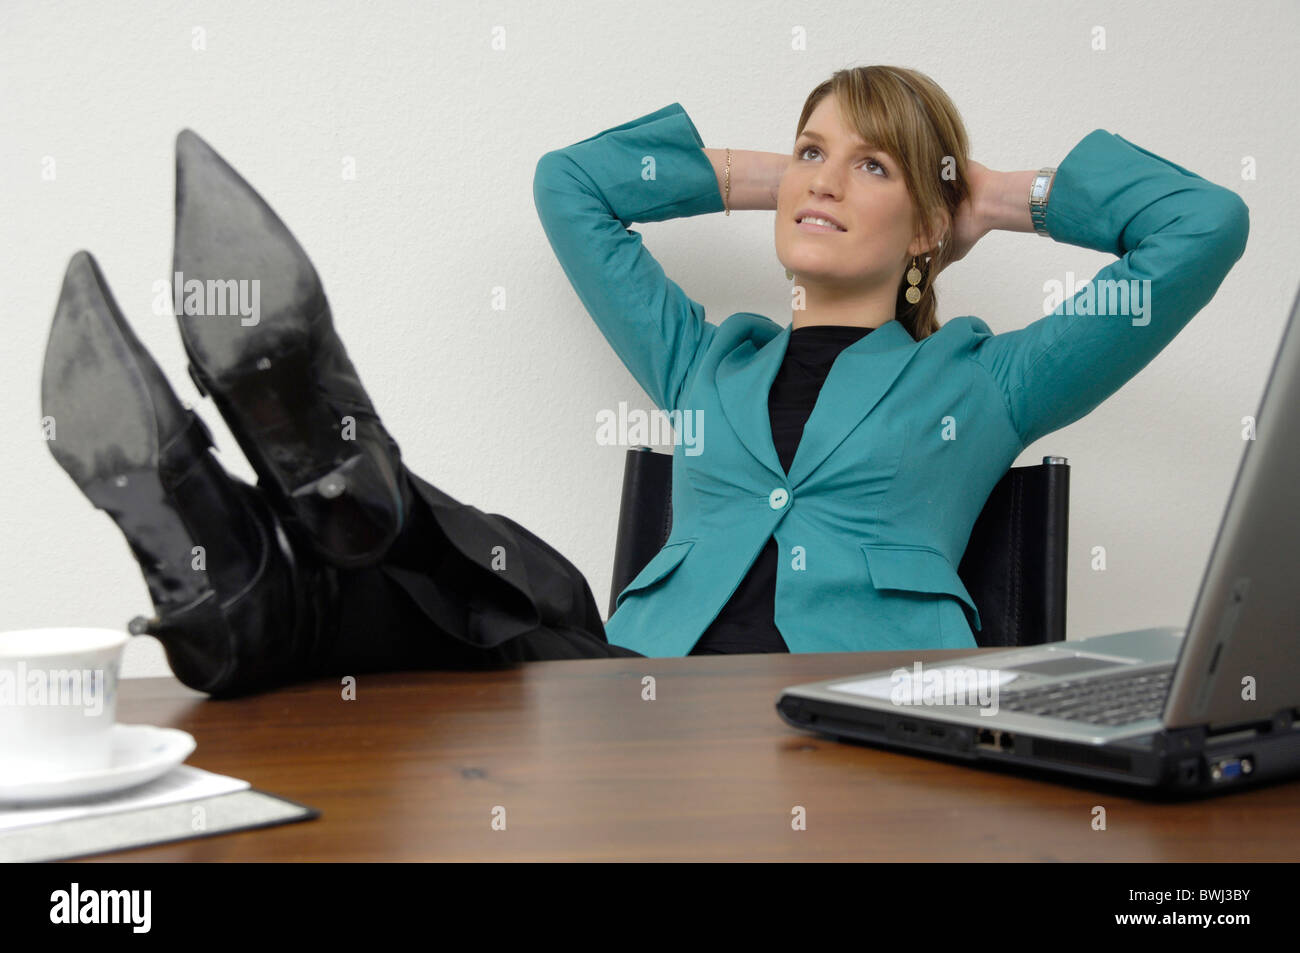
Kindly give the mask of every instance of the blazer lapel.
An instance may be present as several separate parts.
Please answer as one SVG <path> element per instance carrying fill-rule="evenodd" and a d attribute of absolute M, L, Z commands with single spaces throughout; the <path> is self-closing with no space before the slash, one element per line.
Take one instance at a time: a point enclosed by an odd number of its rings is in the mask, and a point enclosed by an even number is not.
<path fill-rule="evenodd" d="M 715 382 L 723 411 L 734 431 L 756 460 L 778 477 L 786 478 L 773 442 L 768 405 L 769 392 L 786 352 L 792 327 L 786 326 L 757 349 L 752 337 L 731 350 L 720 362 L 715 373 Z"/>
<path fill-rule="evenodd" d="M 820 391 L 812 413 L 806 425 L 788 476 L 789 484 L 794 488 L 816 469 L 876 405 L 915 353 L 919 345 L 895 318 L 874 330 L 838 355 Z"/>
<path fill-rule="evenodd" d="M 914 354 L 918 344 L 897 320 L 891 320 L 841 352 L 832 366 L 807 423 L 788 476 L 782 468 L 772 438 L 768 401 L 771 386 L 784 358 L 793 327 L 787 326 L 757 349 L 752 338 L 735 348 L 719 364 L 715 378 L 722 409 L 735 432 L 756 460 L 775 475 L 795 487 L 810 474 L 872 410 Z"/>

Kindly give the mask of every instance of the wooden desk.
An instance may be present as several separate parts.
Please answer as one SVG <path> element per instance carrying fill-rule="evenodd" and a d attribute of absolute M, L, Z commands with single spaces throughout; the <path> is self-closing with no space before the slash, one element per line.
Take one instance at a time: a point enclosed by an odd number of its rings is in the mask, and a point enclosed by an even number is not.
<path fill-rule="evenodd" d="M 1300 781 L 1189 803 L 1163 803 L 823 739 L 785 726 L 773 708 L 781 688 L 801 682 L 912 665 L 908 652 L 546 661 L 489 672 L 412 672 L 359 676 L 356 701 L 343 701 L 336 680 L 319 681 L 237 701 L 213 702 L 170 679 L 127 680 L 120 699 L 120 721 L 180 727 L 199 743 L 188 763 L 248 780 L 253 786 L 321 809 L 318 820 L 113 854 L 91 859 L 176 861 L 681 860 L 793 860 L 1296 861 L 1300 842 L 1281 833 L 1300 829 Z M 1100 803 L 1108 812 L 1108 831 L 1092 830 L 1092 809 Z M 798 804 L 807 810 L 807 830 L 791 830 L 791 810 Z M 644 675 L 656 677 L 656 701 L 641 700 Z M 968 653 L 938 650 L 914 655 L 926 662 Z M 506 808 L 506 830 L 492 830 L 492 810 Z"/>

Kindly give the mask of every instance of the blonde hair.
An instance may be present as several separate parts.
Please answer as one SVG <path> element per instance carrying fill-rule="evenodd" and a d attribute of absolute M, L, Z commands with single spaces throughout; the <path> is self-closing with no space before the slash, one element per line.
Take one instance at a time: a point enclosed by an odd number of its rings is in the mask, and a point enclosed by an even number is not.
<path fill-rule="evenodd" d="M 930 77 L 909 68 L 875 65 L 839 70 L 813 90 L 806 99 L 795 134 L 800 135 L 816 107 L 826 96 L 834 94 L 840 106 L 842 122 L 864 139 L 891 154 L 900 164 L 922 237 L 926 222 L 932 222 L 940 244 L 917 257 L 917 266 L 922 272 L 920 300 L 914 305 L 905 300 L 906 278 L 901 279 L 897 295 L 896 318 L 918 342 L 938 330 L 937 298 L 932 279 L 946 266 L 951 251 L 950 228 L 944 226 L 944 215 L 951 224 L 969 193 L 968 174 L 969 142 L 961 117 L 947 94 Z"/>

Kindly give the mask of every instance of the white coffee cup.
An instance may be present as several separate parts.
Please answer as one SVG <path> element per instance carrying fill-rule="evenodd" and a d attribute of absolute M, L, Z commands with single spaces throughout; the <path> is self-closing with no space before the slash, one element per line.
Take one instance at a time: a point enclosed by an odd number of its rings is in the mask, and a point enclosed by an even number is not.
<path fill-rule="evenodd" d="M 41 780 L 109 768 L 112 756 L 112 730 L 115 725 L 121 657 L 129 635 L 124 631 L 93 628 L 62 627 L 0 632 L 0 779 L 7 781 Z"/>

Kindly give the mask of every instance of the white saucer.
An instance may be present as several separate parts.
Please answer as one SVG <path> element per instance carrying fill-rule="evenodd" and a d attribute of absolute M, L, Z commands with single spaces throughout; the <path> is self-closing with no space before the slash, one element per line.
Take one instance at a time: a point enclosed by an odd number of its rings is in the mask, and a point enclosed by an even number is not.
<path fill-rule="evenodd" d="M 197 746 L 194 738 L 189 733 L 177 729 L 135 724 L 115 724 L 112 731 L 112 758 L 110 767 L 18 782 L 0 779 L 0 803 L 24 803 L 84 799 L 120 791 L 154 780 L 185 761 Z"/>

